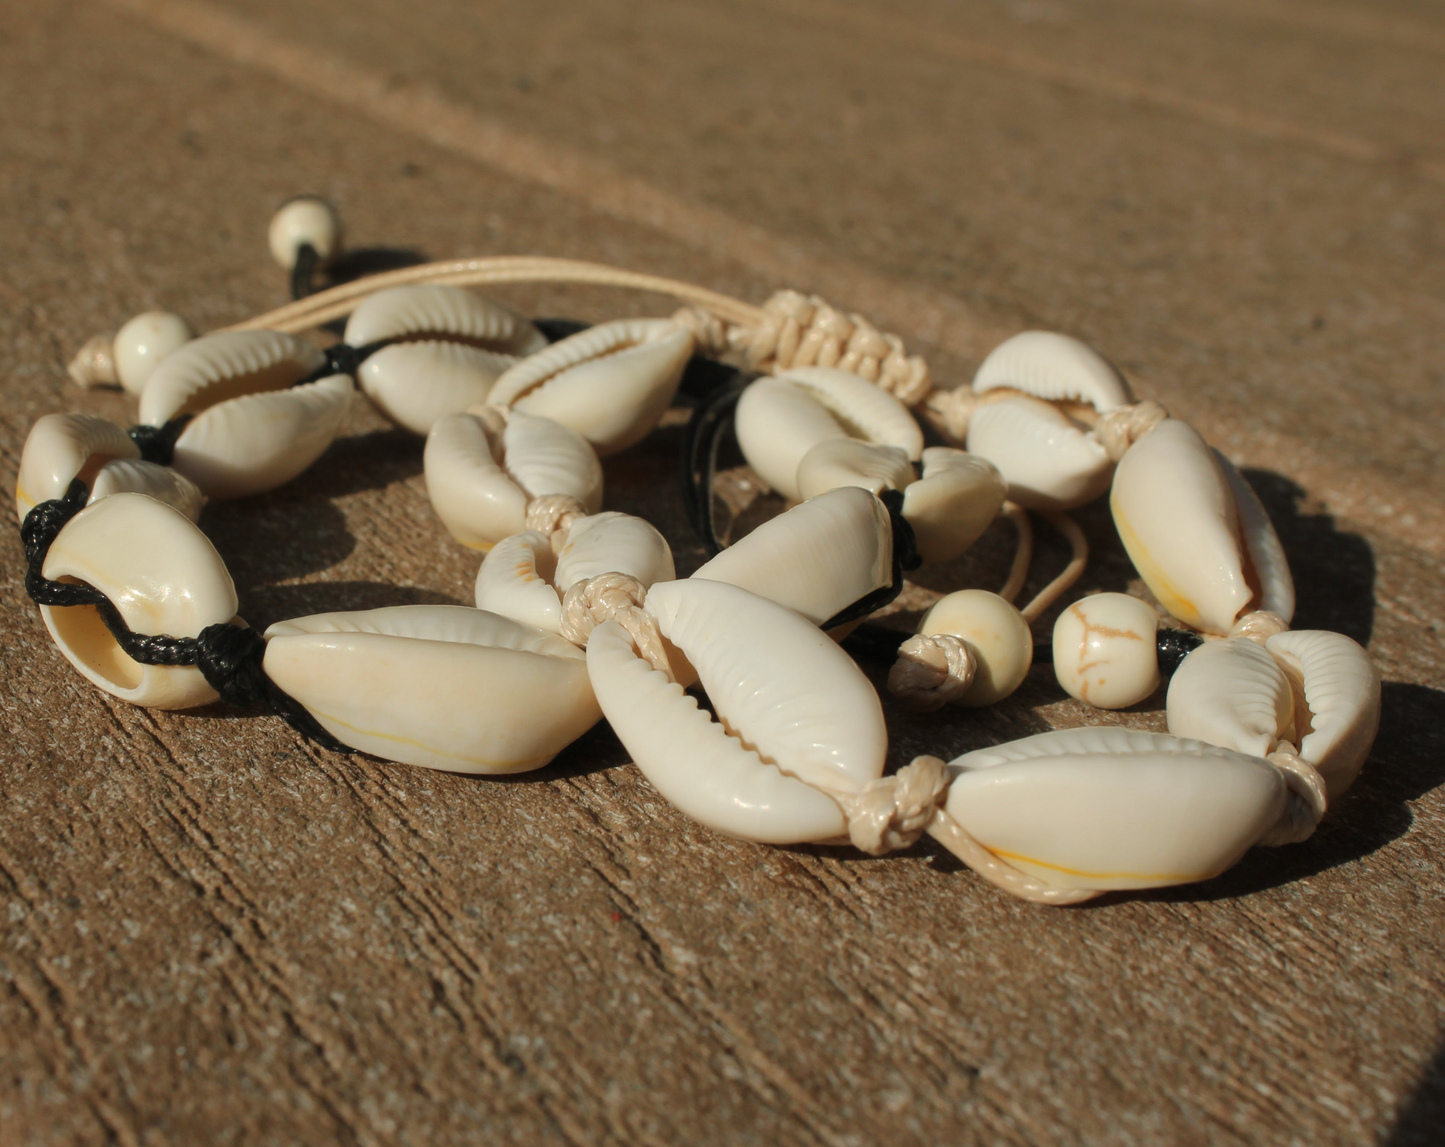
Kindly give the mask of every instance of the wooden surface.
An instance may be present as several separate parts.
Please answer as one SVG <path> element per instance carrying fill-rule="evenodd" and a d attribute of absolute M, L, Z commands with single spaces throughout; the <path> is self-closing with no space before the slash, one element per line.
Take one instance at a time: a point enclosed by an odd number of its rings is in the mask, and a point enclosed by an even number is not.
<path fill-rule="evenodd" d="M 82 340 L 154 305 L 215 327 L 282 301 L 284 281 L 265 253 L 265 222 L 282 197 L 314 189 L 341 204 L 354 245 L 415 248 L 432 256 L 534 252 L 591 258 L 689 279 L 759 301 L 782 284 L 816 291 L 901 333 L 947 378 L 962 378 L 1003 334 L 1039 324 L 1084 336 L 1244 466 L 1275 517 L 1300 583 L 1299 627 L 1333 627 L 1369 644 L 1385 678 L 1383 731 L 1362 779 L 1308 844 L 1258 851 L 1213 883 L 1058 912 L 1009 901 L 927 844 L 893 858 L 734 843 L 686 822 L 655 795 L 602 725 L 542 772 L 500 783 L 321 753 L 261 713 L 140 711 L 99 694 L 57 655 L 23 593 L 19 540 L 3 542 L 3 797 L 0 801 L 0 1143 L 159 1144 L 857 1144 L 1436 1143 L 1445 1120 L 1445 638 L 1445 426 L 1444 17 L 1428 0 L 998 0 L 988 3 L 738 0 L 710 4 L 339 0 L 9 0 L 0 7 L 0 450 L 7 483 L 33 418 L 60 409 L 133 419 L 128 399 L 74 388 L 63 365 Z M 319 610 L 468 600 L 477 558 L 444 537 L 424 498 L 419 443 L 365 412 L 314 470 L 271 497 L 208 507 L 202 522 L 227 558 L 252 625 Z M 1162 729 L 1162 697 L 1115 716 L 1065 703 L 1045 668 L 997 711 L 913 718 L 889 709 L 893 765 L 1091 719 Z M 606 465 L 609 506 L 648 515 L 673 539 L 683 573 L 699 562 L 673 487 L 676 426 Z M 536 314 L 658 313 L 658 300 L 536 290 L 507 296 Z M 1002 581 L 1009 539 L 1001 527 L 953 569 L 924 572 L 919 592 Z M 1081 589 L 1133 584 L 1104 508 L 1082 515 L 1099 556 Z M 1063 555 L 1044 537 L 1035 582 Z"/>

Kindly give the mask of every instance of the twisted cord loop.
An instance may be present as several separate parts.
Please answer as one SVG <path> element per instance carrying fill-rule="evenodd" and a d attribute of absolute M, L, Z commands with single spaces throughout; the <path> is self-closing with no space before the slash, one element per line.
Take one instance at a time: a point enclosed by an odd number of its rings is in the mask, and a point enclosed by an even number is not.
<path fill-rule="evenodd" d="M 663 640 L 655 619 L 642 608 L 647 590 L 635 577 L 612 571 L 578 582 L 569 588 L 563 596 L 560 634 L 567 640 L 581 647 L 586 646 L 595 627 L 608 619 L 617 621 L 628 634 L 641 657 L 655 669 L 666 674 L 669 680 L 675 680 Z"/>
<path fill-rule="evenodd" d="M 587 509 L 579 500 L 568 495 L 550 494 L 531 499 L 526 506 L 525 528 L 542 532 L 549 536 L 553 550 L 560 553 L 572 526 L 578 519 L 587 516 Z"/>
<path fill-rule="evenodd" d="M 950 779 L 942 760 L 932 756 L 920 756 L 893 775 L 872 780 L 854 795 L 837 798 L 848 819 L 849 836 L 853 845 L 869 855 L 881 855 L 889 851 L 910 847 L 924 834 L 946 795 Z"/>
<path fill-rule="evenodd" d="M 947 634 L 919 635 L 908 637 L 899 647 L 897 660 L 890 670 L 887 682 L 888 691 L 914 711 L 923 712 L 933 711 L 960 698 L 972 683 L 977 667 L 977 661 L 968 643 L 956 635 Z"/>
<path fill-rule="evenodd" d="M 1228 638 L 1244 637 L 1263 645 L 1270 637 L 1289 630 L 1289 624 L 1278 614 L 1272 611 L 1258 610 L 1245 614 L 1229 629 Z"/>

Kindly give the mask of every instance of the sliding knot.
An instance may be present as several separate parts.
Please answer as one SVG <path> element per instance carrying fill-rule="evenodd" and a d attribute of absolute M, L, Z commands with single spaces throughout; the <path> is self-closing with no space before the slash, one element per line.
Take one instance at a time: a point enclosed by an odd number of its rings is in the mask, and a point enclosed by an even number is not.
<path fill-rule="evenodd" d="M 1327 786 L 1322 776 L 1314 766 L 1299 756 L 1288 742 L 1280 742 L 1279 747 L 1265 758 L 1280 771 L 1288 789 L 1286 807 L 1279 821 L 1260 841 L 1260 845 L 1277 846 L 1300 842 L 1309 838 L 1314 832 L 1327 810 Z"/>
<path fill-rule="evenodd" d="M 672 322 L 691 331 L 694 337 L 696 351 L 711 358 L 720 358 L 730 350 L 728 325 L 711 312 L 697 306 L 683 306 L 670 317 Z"/>
<path fill-rule="evenodd" d="M 203 629 L 196 640 L 196 665 L 208 683 L 226 703 L 239 707 L 261 703 L 266 699 L 261 664 L 267 644 L 259 631 L 230 623 L 217 623 Z"/>
<path fill-rule="evenodd" d="M 1104 447 L 1111 460 L 1117 463 L 1131 446 L 1169 416 L 1167 411 L 1158 403 L 1151 400 L 1144 400 L 1135 404 L 1118 407 L 1101 415 L 1094 427 L 1095 435 Z"/>
<path fill-rule="evenodd" d="M 977 666 L 976 657 L 966 641 L 952 634 L 920 635 L 911 636 L 899 646 L 897 660 L 890 670 L 887 683 L 888 691 L 914 711 L 924 712 L 936 710 L 962 697 L 973 681 Z"/>
<path fill-rule="evenodd" d="M 563 596 L 560 635 L 580 648 L 586 646 L 595 627 L 609 620 L 617 621 L 628 634 L 641 657 L 674 681 L 671 667 L 656 620 L 642 608 L 647 589 L 635 577 L 612 571 L 578 582 L 569 588 Z"/>
<path fill-rule="evenodd" d="M 587 508 L 578 500 L 568 495 L 550 494 L 531 499 L 526 506 L 525 529 L 538 531 L 549 536 L 554 552 L 560 552 L 574 523 L 580 518 L 587 516 Z"/>
<path fill-rule="evenodd" d="M 936 756 L 919 756 L 893 776 L 879 778 L 869 782 L 857 795 L 847 799 L 844 805 L 848 820 L 849 837 L 854 846 L 872 856 L 913 845 L 928 827 L 947 792 L 950 779 L 944 762 Z"/>
<path fill-rule="evenodd" d="M 861 316 L 837 310 L 819 298 L 788 289 L 775 293 L 764 305 L 762 319 L 755 328 L 736 328 L 730 336 L 733 346 L 744 353 L 751 367 L 778 372 L 801 366 L 831 366 L 846 370 L 880 386 L 909 407 L 923 401 L 933 387 L 929 369 L 921 356 L 909 355 L 899 337 L 881 332 Z"/>
<path fill-rule="evenodd" d="M 1289 624 L 1277 613 L 1265 610 L 1258 610 L 1246 614 L 1236 621 L 1229 631 L 1228 637 L 1232 638 L 1241 637 L 1250 639 L 1262 645 L 1272 636 L 1289 630 Z"/>

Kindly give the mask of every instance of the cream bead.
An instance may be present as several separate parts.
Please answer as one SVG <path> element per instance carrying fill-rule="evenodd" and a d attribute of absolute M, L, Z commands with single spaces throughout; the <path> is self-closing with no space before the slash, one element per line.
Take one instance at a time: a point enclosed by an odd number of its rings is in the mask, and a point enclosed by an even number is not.
<path fill-rule="evenodd" d="M 1144 700 L 1158 688 L 1160 678 L 1156 641 L 1158 617 L 1153 608 L 1138 598 L 1119 593 L 1100 593 L 1075 602 L 1058 617 L 1053 630 L 1053 656 L 1055 673 L 1060 685 L 1074 698 L 1101 709 L 1122 709 Z"/>
<path fill-rule="evenodd" d="M 949 634 L 963 638 L 971 647 L 977 662 L 975 676 L 967 691 L 958 699 L 958 703 L 970 707 L 990 705 L 1010 695 L 1022 683 L 1032 663 L 1033 643 L 1029 627 L 1019 610 L 999 595 L 985 590 L 970 589 L 954 592 L 940 599 L 924 618 L 919 630 L 922 635 Z"/>
<path fill-rule="evenodd" d="M 301 245 L 309 243 L 323 262 L 339 252 L 341 244 L 341 231 L 339 217 L 330 204 L 315 196 L 302 196 L 287 201 L 271 219 L 268 236 L 270 251 L 275 260 L 283 269 L 290 271 L 295 267 Z"/>
<path fill-rule="evenodd" d="M 195 332 L 184 318 L 171 312 L 149 311 L 136 316 L 123 325 L 114 338 L 112 352 L 118 381 L 127 392 L 139 396 L 159 361 L 195 338 Z"/>

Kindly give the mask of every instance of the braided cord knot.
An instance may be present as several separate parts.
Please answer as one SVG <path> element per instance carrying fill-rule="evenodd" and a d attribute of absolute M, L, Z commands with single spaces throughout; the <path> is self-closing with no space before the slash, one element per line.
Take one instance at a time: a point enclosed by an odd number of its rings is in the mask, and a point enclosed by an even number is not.
<path fill-rule="evenodd" d="M 666 674 L 670 680 L 675 680 L 663 640 L 655 619 L 642 608 L 647 590 L 637 578 L 617 572 L 609 572 L 575 583 L 563 594 L 560 636 L 580 647 L 586 646 L 594 629 L 605 621 L 614 620 L 627 632 L 638 652 L 653 668 Z"/>
<path fill-rule="evenodd" d="M 920 635 L 907 638 L 898 648 L 898 658 L 890 670 L 887 683 L 888 691 L 910 708 L 920 712 L 933 711 L 959 699 L 971 685 L 977 669 L 977 660 L 967 642 L 954 634 Z"/>
<path fill-rule="evenodd" d="M 841 801 L 848 820 L 849 837 L 854 846 L 872 856 L 912 846 L 925 832 L 946 795 L 950 779 L 943 761 L 938 756 L 918 756 L 894 775 L 871 780 L 855 795 Z"/>
<path fill-rule="evenodd" d="M 584 504 L 572 496 L 559 494 L 549 494 L 536 497 L 528 502 L 526 509 L 525 528 L 541 532 L 549 536 L 554 552 L 560 552 L 574 523 L 588 513 Z"/>

